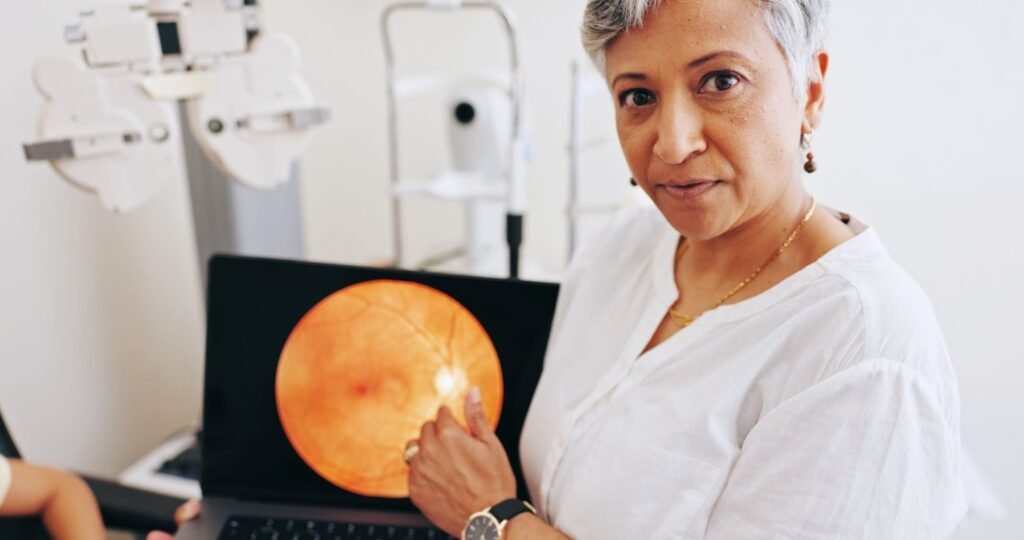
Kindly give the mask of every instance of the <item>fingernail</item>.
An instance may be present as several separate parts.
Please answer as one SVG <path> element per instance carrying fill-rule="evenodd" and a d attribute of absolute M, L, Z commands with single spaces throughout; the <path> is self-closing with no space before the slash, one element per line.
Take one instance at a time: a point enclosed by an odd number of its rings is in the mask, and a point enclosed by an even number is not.
<path fill-rule="evenodd" d="M 481 396 L 480 391 L 478 387 L 474 386 L 469 390 L 468 395 L 468 399 L 469 403 L 476 405 L 481 404 Z"/>

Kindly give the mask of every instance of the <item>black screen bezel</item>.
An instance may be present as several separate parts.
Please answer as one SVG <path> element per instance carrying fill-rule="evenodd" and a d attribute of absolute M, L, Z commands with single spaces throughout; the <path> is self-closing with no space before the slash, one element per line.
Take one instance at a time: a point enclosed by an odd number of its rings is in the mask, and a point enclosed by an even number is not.
<path fill-rule="evenodd" d="M 309 309 L 328 295 L 354 283 L 382 279 L 409 281 L 430 286 L 454 298 L 473 313 L 491 336 L 502 363 L 506 399 L 497 431 L 513 464 L 520 498 L 528 497 L 519 459 L 518 443 L 523 421 L 541 372 L 558 292 L 557 284 L 387 269 L 224 255 L 216 255 L 210 259 L 206 360 L 204 392 L 201 484 L 204 496 L 222 496 L 254 501 L 311 504 L 365 509 L 414 510 L 410 500 L 360 496 L 337 488 L 313 473 L 296 454 L 285 457 L 279 447 L 267 452 L 266 461 L 251 447 L 266 443 L 257 433 L 248 441 L 245 434 L 260 430 L 258 417 L 247 424 L 240 402 L 239 369 L 250 376 L 266 368 L 272 353 L 275 370 L 280 347 L 275 350 L 268 343 L 283 345 L 293 326 Z M 262 485 L 245 472 L 258 467 L 280 468 L 292 475 L 288 481 Z M 282 321 L 272 329 L 261 328 L 256 337 L 245 329 L 267 318 Z M 264 402 L 249 402 L 250 409 L 264 407 Z M 306 472 L 295 471 L 297 459 Z M 519 358 L 509 358 L 509 351 L 515 349 Z"/>

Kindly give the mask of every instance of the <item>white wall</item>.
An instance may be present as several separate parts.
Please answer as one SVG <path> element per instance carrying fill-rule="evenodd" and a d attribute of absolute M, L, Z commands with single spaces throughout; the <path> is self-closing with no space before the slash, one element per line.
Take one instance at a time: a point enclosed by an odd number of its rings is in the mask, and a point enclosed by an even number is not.
<path fill-rule="evenodd" d="M 184 176 L 137 212 L 115 216 L 102 209 L 95 198 L 62 182 L 48 165 L 25 163 L 20 142 L 34 138 L 41 99 L 31 83 L 31 68 L 36 55 L 68 54 L 62 40 L 63 25 L 75 23 L 78 4 L 72 1 L 22 2 L 0 1 L 0 59 L 4 92 L 0 105 L 0 268 L 0 408 L 25 456 L 40 462 L 111 475 L 155 445 L 173 429 L 198 419 L 202 352 L 201 299 Z"/>
<path fill-rule="evenodd" d="M 1024 120 L 1024 39 L 1017 31 L 1024 23 L 1024 4 L 1013 0 L 966 3 L 949 0 L 835 2 L 827 116 L 815 142 L 821 170 L 807 182 L 822 201 L 848 210 L 877 227 L 892 252 L 921 283 L 934 301 L 961 379 L 964 440 L 1008 507 L 1011 519 L 973 523 L 963 538 L 1020 538 L 1024 533 L 1024 478 L 1018 456 L 1024 455 L 1023 341 L 1015 336 L 1024 289 L 1018 275 L 1024 263 L 1018 240 L 1024 229 L 1016 212 L 1024 195 L 1024 174 L 1018 165 Z M 34 54 L 60 51 L 60 27 L 72 20 L 71 2 L 17 3 L 7 0 L 0 7 L 0 30 L 7 46 L 0 50 L 6 90 L 0 134 L 0 254 L 0 403 L 28 453 L 42 460 L 106 471 L 116 470 L 163 435 L 197 415 L 202 332 L 198 285 L 183 182 L 170 187 L 141 211 L 125 216 L 108 216 L 94 200 L 68 187 L 44 166 L 23 164 L 18 143 L 32 132 L 38 99 L 27 78 Z M 373 0 L 263 0 L 267 25 L 294 36 L 306 54 L 303 70 L 318 96 L 332 104 L 335 116 L 303 161 L 306 241 L 312 259 L 363 263 L 390 257 L 383 57 L 377 23 L 385 2 Z M 532 164 L 526 256 L 554 272 L 564 263 L 569 87 L 569 61 L 578 55 L 577 30 L 584 0 L 507 0 L 520 17 L 535 157 Z M 473 65 L 502 55 L 494 20 L 473 15 L 461 23 L 445 23 L 436 18 L 398 20 L 399 44 L 408 69 L 433 65 Z M 401 110 L 410 132 L 403 136 L 409 170 L 429 171 L 444 165 L 439 112 L 425 99 Z M 458 206 L 421 202 L 408 213 L 410 251 L 420 254 L 456 243 L 462 235 Z M 614 200 L 625 187 L 624 171 L 614 142 L 589 170 L 592 191 Z M 592 117 L 591 125 L 614 137 L 609 120 Z"/>
<path fill-rule="evenodd" d="M 1018 31 L 1024 21 L 1024 4 L 1011 0 L 964 3 L 951 0 L 895 2 L 864 0 L 836 3 L 832 44 L 833 64 L 829 110 L 818 144 L 823 174 L 810 183 L 822 197 L 858 213 L 878 228 L 894 256 L 918 279 L 933 301 L 959 375 L 962 397 L 962 430 L 965 443 L 1008 507 L 1010 519 L 1004 522 L 978 522 L 964 532 L 970 538 L 1024 538 L 1024 436 L 1024 343 L 1021 339 L 1018 307 L 1024 299 L 1024 285 L 1019 278 L 1024 259 L 1021 244 L 1024 225 L 1019 216 L 1020 201 L 1024 198 L 1024 170 L 1020 169 L 1024 99 L 1024 36 Z"/>

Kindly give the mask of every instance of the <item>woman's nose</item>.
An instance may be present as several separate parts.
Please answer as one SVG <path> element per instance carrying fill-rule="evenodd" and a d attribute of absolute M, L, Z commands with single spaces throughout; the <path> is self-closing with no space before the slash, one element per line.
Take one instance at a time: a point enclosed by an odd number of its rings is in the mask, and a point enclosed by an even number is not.
<path fill-rule="evenodd" d="M 703 135 L 703 125 L 699 114 L 688 104 L 679 101 L 664 103 L 658 112 L 657 129 L 657 137 L 653 151 L 656 156 L 666 164 L 675 165 L 680 164 L 687 160 L 690 156 L 704 151 L 707 145 Z"/>

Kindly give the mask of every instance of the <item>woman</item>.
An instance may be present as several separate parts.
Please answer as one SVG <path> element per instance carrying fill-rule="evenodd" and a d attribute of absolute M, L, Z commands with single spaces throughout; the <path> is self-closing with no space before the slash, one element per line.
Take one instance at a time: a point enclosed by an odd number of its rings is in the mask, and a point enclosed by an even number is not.
<path fill-rule="evenodd" d="M 930 303 L 911 278 L 888 256 L 874 232 L 850 217 L 817 205 L 802 186 L 801 173 L 817 168 L 808 144 L 821 119 L 829 57 L 822 50 L 829 0 L 589 0 L 583 30 L 585 46 L 605 75 L 615 101 L 619 138 L 636 184 L 649 195 L 658 209 L 621 214 L 600 239 L 577 254 L 564 279 L 543 373 L 521 439 L 522 465 L 537 513 L 515 500 L 515 481 L 507 456 L 482 415 L 477 390 L 466 400 L 467 433 L 445 408 L 406 449 L 412 501 L 443 530 L 469 538 L 940 538 L 950 535 L 966 510 L 960 483 L 959 404 L 955 378 Z"/>
<path fill-rule="evenodd" d="M 955 378 L 929 302 L 912 279 L 889 257 L 874 232 L 848 216 L 818 206 L 801 185 L 801 171 L 816 169 L 808 144 L 821 119 L 829 56 L 821 50 L 829 0 L 590 0 L 586 9 L 583 41 L 606 77 L 615 102 L 619 139 L 636 183 L 650 196 L 658 209 L 619 216 L 599 241 L 578 253 L 564 281 L 543 374 L 521 440 L 522 466 L 538 513 L 522 512 L 506 522 L 501 538 L 821 538 L 938 538 L 950 535 L 966 510 L 960 483 L 959 404 Z M 439 526 L 458 536 L 473 514 L 516 495 L 508 460 L 472 399 L 466 404 L 471 433 L 464 432 L 444 409 L 409 446 L 412 501 Z M 466 536 L 483 539 L 482 528 L 497 526 L 475 520 Z"/>

